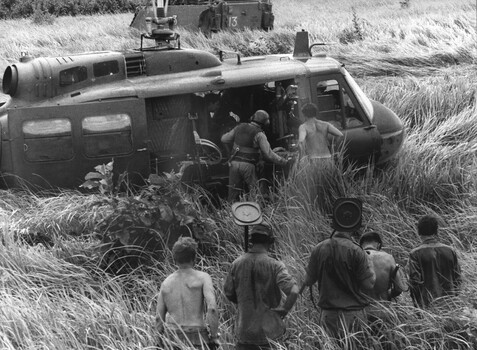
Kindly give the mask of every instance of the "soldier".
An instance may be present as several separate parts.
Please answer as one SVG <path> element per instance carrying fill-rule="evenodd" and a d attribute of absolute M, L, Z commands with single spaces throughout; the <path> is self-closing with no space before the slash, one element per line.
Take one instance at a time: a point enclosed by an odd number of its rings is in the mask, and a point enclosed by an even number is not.
<path fill-rule="evenodd" d="M 285 317 L 295 303 L 298 296 L 298 286 L 288 272 L 284 264 L 268 256 L 268 252 L 274 241 L 273 233 L 267 224 L 258 224 L 252 228 L 250 236 L 251 248 L 245 253 L 234 261 L 228 274 L 224 286 L 224 291 L 227 298 L 238 306 L 238 312 L 235 329 L 237 339 L 236 350 L 253 350 L 272 349 L 264 330 L 267 326 L 264 322 L 264 315 L 271 310 L 281 317 Z M 280 307 L 281 297 L 283 291 L 287 297 L 282 307 Z"/>
<path fill-rule="evenodd" d="M 195 240 L 189 237 L 181 237 L 174 245 L 172 249 L 174 260 L 178 266 L 177 270 L 166 278 L 161 286 L 158 299 L 156 320 L 158 328 L 160 334 L 165 334 L 169 340 L 179 340 L 180 344 L 192 344 L 195 348 L 200 349 L 216 349 L 218 345 L 218 316 L 213 284 L 209 274 L 194 269 L 197 246 Z M 204 306 L 206 306 L 206 320 L 204 320 Z M 181 350 L 181 346 L 173 346 L 173 349 Z"/>
<path fill-rule="evenodd" d="M 229 161 L 230 165 L 229 174 L 229 185 L 228 200 L 232 202 L 238 199 L 240 189 L 246 184 L 249 189 L 257 184 L 257 178 L 256 167 L 259 163 L 261 156 L 267 160 L 283 166 L 287 165 L 287 160 L 274 152 L 272 150 L 263 129 L 270 124 L 268 112 L 261 110 L 257 110 L 252 117 L 250 123 L 241 123 L 233 129 L 222 136 L 221 141 L 225 144 L 229 144 L 233 143 L 233 147 Z"/>
<path fill-rule="evenodd" d="M 402 268 L 395 261 L 392 255 L 380 250 L 382 247 L 382 240 L 380 236 L 377 232 L 367 232 L 360 237 L 359 244 L 365 251 L 373 264 L 373 266 L 376 276 L 376 281 L 373 288 L 364 292 L 374 300 L 383 301 L 389 301 L 398 296 L 403 292 L 408 290 L 407 286 L 406 277 Z"/>
<path fill-rule="evenodd" d="M 361 322 L 366 322 L 365 307 L 369 306 L 369 299 L 361 290 L 366 289 L 372 289 L 376 280 L 376 276 L 367 255 L 359 245 L 352 241 L 353 232 L 343 232 L 337 231 L 329 238 L 321 242 L 313 249 L 308 266 L 305 281 L 301 289 L 301 293 L 306 286 L 311 286 L 318 281 L 319 296 L 318 305 L 321 309 L 319 323 L 330 335 L 339 341 L 343 339 L 346 333 L 353 330 Z"/>
<path fill-rule="evenodd" d="M 328 147 L 328 135 L 336 137 L 343 137 L 342 132 L 328 122 L 322 121 L 315 118 L 318 112 L 316 105 L 312 103 L 308 103 L 302 107 L 302 113 L 305 117 L 305 121 L 299 128 L 298 141 L 302 155 L 306 155 L 311 161 L 318 160 L 331 160 L 331 153 Z"/>
<path fill-rule="evenodd" d="M 332 156 L 328 146 L 328 135 L 340 138 L 344 136 L 339 130 L 330 123 L 315 119 L 318 111 L 316 105 L 312 103 L 308 103 L 302 107 L 302 113 L 305 117 L 305 122 L 299 126 L 298 133 L 298 145 L 302 156 L 298 167 L 300 174 L 297 180 L 297 186 L 302 191 L 303 197 L 308 199 L 312 203 L 319 203 L 323 209 L 325 202 L 326 192 L 329 170 L 333 164 Z"/>
<path fill-rule="evenodd" d="M 415 305 L 424 308 L 429 306 L 433 300 L 440 297 L 457 295 L 461 282 L 461 273 L 456 251 L 451 247 L 439 242 L 437 235 L 438 233 L 438 222 L 436 217 L 428 215 L 424 215 L 418 222 L 417 227 L 422 243 L 410 252 L 408 264 L 409 269 L 410 287 L 411 296 Z"/>

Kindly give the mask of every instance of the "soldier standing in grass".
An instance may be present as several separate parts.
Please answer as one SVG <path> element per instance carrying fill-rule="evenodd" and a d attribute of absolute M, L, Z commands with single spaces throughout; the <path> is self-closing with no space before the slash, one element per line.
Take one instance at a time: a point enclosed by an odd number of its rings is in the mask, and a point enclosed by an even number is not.
<path fill-rule="evenodd" d="M 438 222 L 436 217 L 428 215 L 424 215 L 418 222 L 417 229 L 422 242 L 419 246 L 410 252 L 408 264 L 411 296 L 415 305 L 424 308 L 430 306 L 433 300 L 440 297 L 451 296 L 457 295 L 461 282 L 461 271 L 456 252 L 452 247 L 439 242 L 438 237 Z"/>
<path fill-rule="evenodd" d="M 353 232 L 344 232 L 336 231 L 331 237 L 321 242 L 313 249 L 307 269 L 306 278 L 301 290 L 318 282 L 319 297 L 318 304 L 320 311 L 319 323 L 327 332 L 331 336 L 341 342 L 346 335 L 359 327 L 359 322 L 366 323 L 365 309 L 369 304 L 369 299 L 362 290 L 372 290 L 376 277 L 373 267 L 365 251 L 356 243 L 352 239 Z"/>
<path fill-rule="evenodd" d="M 305 118 L 305 122 L 298 127 L 298 143 L 301 155 L 299 165 L 300 173 L 297 179 L 299 187 L 313 204 L 317 198 L 321 202 L 321 206 L 324 206 L 325 191 L 327 184 L 327 177 L 330 173 L 325 171 L 331 168 L 333 161 L 331 153 L 328 146 L 328 135 L 339 138 L 343 137 L 342 132 L 328 122 L 322 121 L 315 118 L 318 112 L 316 105 L 312 103 L 308 103 L 302 107 L 302 113 Z"/>
<path fill-rule="evenodd" d="M 236 320 L 235 331 L 237 339 L 236 350 L 258 350 L 273 349 L 268 339 L 266 330 L 268 326 L 266 315 L 274 313 L 283 318 L 292 308 L 298 297 L 298 287 L 283 263 L 276 260 L 267 254 L 274 241 L 273 233 L 268 225 L 258 224 L 252 228 L 250 236 L 251 249 L 233 262 L 224 285 L 225 296 L 238 307 L 238 314 Z M 280 304 L 282 291 L 287 296 L 282 308 Z"/>
<path fill-rule="evenodd" d="M 315 162 L 319 161 L 323 163 L 329 163 L 331 160 L 331 153 L 328 147 L 328 135 L 336 137 L 343 137 L 343 133 L 330 123 L 316 119 L 318 111 L 317 106 L 311 102 L 303 106 L 302 113 L 305 118 L 305 122 L 300 125 L 298 132 L 298 141 L 300 148 L 301 154 L 312 162 Z"/>
<path fill-rule="evenodd" d="M 231 203 L 238 199 L 241 189 L 245 183 L 249 189 L 257 185 L 257 172 L 256 168 L 260 163 L 261 157 L 276 164 L 284 166 L 288 163 L 286 159 L 275 153 L 271 148 L 263 129 L 270 124 L 269 115 L 265 110 L 257 110 L 252 117 L 250 123 L 241 123 L 233 129 L 222 136 L 221 141 L 225 144 L 233 144 L 230 158 L 228 199 Z"/>
<path fill-rule="evenodd" d="M 173 345 L 172 349 L 181 350 L 180 344 L 192 345 L 198 349 L 215 349 L 219 346 L 218 337 L 218 315 L 212 280 L 209 274 L 194 269 L 197 246 L 195 240 L 189 237 L 181 237 L 174 245 L 172 249 L 173 256 L 178 268 L 175 272 L 168 276 L 161 285 L 158 299 L 156 320 L 159 333 L 166 335 L 167 341 L 178 341 L 179 345 Z M 204 320 L 204 307 L 206 307 L 206 319 Z"/>
<path fill-rule="evenodd" d="M 367 232 L 360 237 L 360 245 L 368 255 L 368 257 L 372 263 L 376 277 L 374 288 L 362 291 L 371 298 L 370 304 L 366 309 L 367 317 L 371 330 L 375 336 L 379 337 L 386 336 L 384 331 L 386 324 L 391 323 L 388 310 L 385 309 L 386 303 L 397 297 L 403 292 L 408 290 L 406 278 L 404 271 L 395 261 L 393 256 L 381 250 L 382 246 L 382 240 L 380 235 L 376 232 Z M 393 347 L 388 344 L 383 344 L 383 349 L 387 350 Z"/>
<path fill-rule="evenodd" d="M 376 232 L 367 232 L 360 237 L 359 245 L 360 245 L 368 255 L 373 265 L 376 276 L 376 281 L 373 288 L 364 292 L 374 300 L 381 301 L 390 301 L 400 295 L 402 292 L 407 291 L 407 284 L 406 277 L 403 270 L 398 263 L 396 264 L 394 257 L 390 254 L 381 250 L 382 246 L 382 240 L 380 235 Z"/>

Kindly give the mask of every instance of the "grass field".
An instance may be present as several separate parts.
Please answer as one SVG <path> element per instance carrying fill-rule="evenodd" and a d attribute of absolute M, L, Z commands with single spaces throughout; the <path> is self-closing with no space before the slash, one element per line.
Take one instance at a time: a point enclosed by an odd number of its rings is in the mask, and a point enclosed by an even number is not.
<path fill-rule="evenodd" d="M 441 218 L 440 238 L 457 248 L 463 271 L 464 283 L 460 297 L 446 308 L 420 311 L 413 307 L 408 295 L 404 295 L 387 309 L 389 318 L 382 339 L 367 333 L 362 338 L 366 348 L 383 349 L 386 343 L 393 349 L 477 349 L 477 174 L 477 133 L 476 6 L 474 1 L 415 0 L 297 1 L 274 0 L 275 29 L 267 33 L 248 30 L 240 33 L 219 33 L 208 39 L 200 34 L 180 31 L 182 45 L 212 51 L 219 47 L 251 55 L 291 51 L 295 32 L 306 28 L 314 40 L 335 43 L 326 47 L 329 54 L 343 62 L 370 98 L 378 100 L 396 112 L 404 120 L 408 135 L 401 153 L 384 170 L 370 169 L 364 173 L 345 168 L 330 175 L 329 199 L 341 196 L 360 197 L 364 204 L 363 222 L 366 230 L 377 230 L 383 235 L 385 251 L 391 252 L 399 263 L 405 264 L 408 252 L 419 243 L 414 224 L 421 215 L 432 213 Z M 103 197 L 99 195 L 85 195 L 75 191 L 66 191 L 56 196 L 41 196 L 26 192 L 0 191 L 0 348 L 8 349 L 152 349 L 157 337 L 154 323 L 155 297 L 165 276 L 175 269 L 168 251 L 165 260 L 152 268 L 138 269 L 122 276 L 111 276 L 99 269 L 98 224 L 107 208 L 95 209 L 93 204 Z M 0 22 L 0 71 L 18 59 L 22 50 L 34 56 L 139 47 L 138 34 L 128 28 L 132 14 L 102 16 L 57 18 L 52 24 L 37 25 L 28 19 Z M 280 189 L 276 200 L 263 207 L 264 217 L 272 223 L 279 241 L 274 251 L 300 283 L 311 248 L 329 234 L 329 219 L 309 202 L 291 181 Z M 191 205 L 213 221 L 209 234 L 217 244 L 214 254 L 200 255 L 198 267 L 211 274 L 216 285 L 224 350 L 233 342 L 233 307 L 225 298 L 221 290 L 228 264 L 239 255 L 242 230 L 232 222 L 229 207 L 209 212 L 192 196 Z M 289 349 L 336 349 L 317 324 L 318 316 L 306 292 L 288 317 L 286 341 Z M 28 245 L 21 237 L 28 237 L 46 244 Z"/>

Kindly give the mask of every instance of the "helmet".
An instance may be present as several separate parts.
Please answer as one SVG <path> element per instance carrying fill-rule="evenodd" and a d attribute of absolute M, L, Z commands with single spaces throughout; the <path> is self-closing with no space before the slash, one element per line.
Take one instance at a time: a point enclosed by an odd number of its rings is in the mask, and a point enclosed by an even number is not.
<path fill-rule="evenodd" d="M 360 238 L 359 243 L 361 247 L 365 242 L 377 242 L 381 248 L 382 244 L 382 240 L 378 232 L 365 232 Z"/>
<path fill-rule="evenodd" d="M 266 125 L 269 124 L 269 115 L 266 111 L 262 110 L 257 110 L 252 117 L 251 120 L 258 123 L 262 125 Z"/>

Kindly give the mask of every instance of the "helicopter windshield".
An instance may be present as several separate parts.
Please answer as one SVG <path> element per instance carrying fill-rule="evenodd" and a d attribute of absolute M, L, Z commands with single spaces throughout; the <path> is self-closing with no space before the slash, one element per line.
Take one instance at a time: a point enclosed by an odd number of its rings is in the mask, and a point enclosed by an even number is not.
<path fill-rule="evenodd" d="M 374 110 L 372 105 L 371 102 L 348 72 L 344 69 L 344 76 L 351 89 L 354 91 L 355 95 L 368 117 L 371 122 L 373 121 L 374 114 Z"/>

